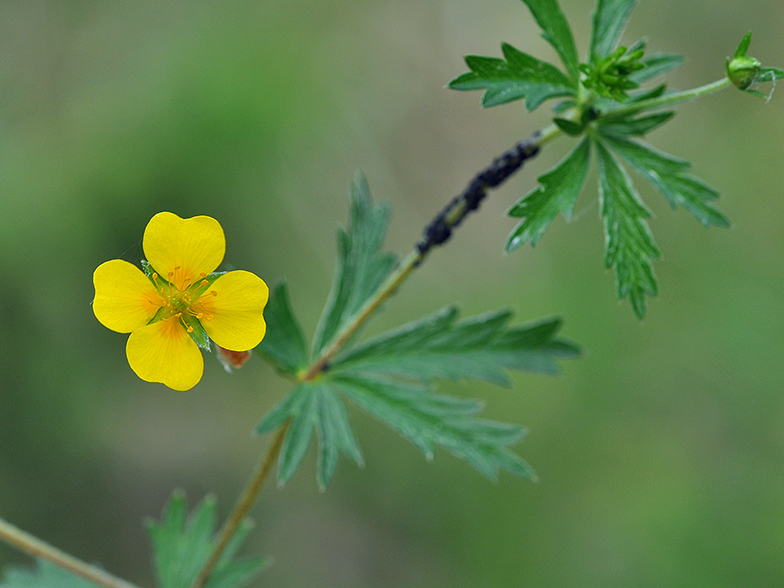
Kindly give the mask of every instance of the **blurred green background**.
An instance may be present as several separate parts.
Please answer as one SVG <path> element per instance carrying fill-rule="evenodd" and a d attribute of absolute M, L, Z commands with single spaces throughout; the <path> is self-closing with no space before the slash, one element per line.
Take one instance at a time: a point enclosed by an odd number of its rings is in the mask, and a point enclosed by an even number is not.
<path fill-rule="evenodd" d="M 519 0 L 179 1 L 15 1 L 0 2 L 0 392 L 0 515 L 75 555 L 147 587 L 152 583 L 143 517 L 157 516 L 173 488 L 184 488 L 192 502 L 213 491 L 225 515 L 266 443 L 249 435 L 254 423 L 290 388 L 258 359 L 230 377 L 208 356 L 203 382 L 185 394 L 140 381 L 126 365 L 123 336 L 104 329 L 91 314 L 92 272 L 101 262 L 118 257 L 138 263 L 144 226 L 156 211 L 215 216 L 228 236 L 227 264 L 254 271 L 271 285 L 285 277 L 302 324 L 311 335 L 333 273 L 335 227 L 346 220 L 346 187 L 355 169 L 365 170 L 375 197 L 394 207 L 388 246 L 402 256 L 419 237 L 422 226 L 492 158 L 546 122 L 546 109 L 530 115 L 518 104 L 480 111 L 478 93 L 447 92 L 445 82 L 465 70 L 462 54 L 499 55 L 502 40 L 543 58 L 555 59 Z M 557 220 L 537 248 L 502 254 L 503 241 L 514 224 L 503 212 L 569 149 L 569 141 L 556 142 L 483 205 L 446 248 L 436 251 L 368 329 L 371 334 L 459 301 L 466 315 L 511 305 L 521 322 L 556 313 L 566 318 L 564 334 L 586 347 L 586 357 L 565 365 L 562 377 L 516 376 L 513 390 L 465 384 L 440 388 L 453 394 L 487 398 L 487 417 L 527 424 L 532 433 L 518 448 L 542 478 L 537 485 L 503 475 L 495 485 L 443 451 L 429 464 L 415 448 L 358 412 L 350 414 L 368 466 L 361 470 L 344 461 L 326 494 L 316 490 L 313 453 L 287 488 L 267 487 L 253 514 L 258 526 L 246 551 L 274 555 L 275 565 L 253 585 L 285 587 L 718 587 L 784 586 L 784 275 L 780 256 L 784 243 L 784 89 L 776 89 L 769 105 L 733 90 L 681 107 L 675 121 L 649 138 L 657 147 L 693 161 L 695 173 L 721 191 L 720 207 L 735 222 L 732 230 L 704 230 L 685 211 L 672 212 L 658 195 L 640 186 L 655 215 L 651 225 L 664 255 L 655 265 L 662 291 L 641 323 L 615 297 L 613 276 L 602 268 L 602 239 L 594 186 L 578 200 L 576 221 Z M 650 49 L 683 53 L 688 61 L 670 80 L 681 89 L 715 80 L 746 30 L 754 30 L 751 53 L 768 65 L 784 66 L 782 0 L 644 0 L 634 13 L 625 40 L 648 36 Z M 591 2 L 562 0 L 582 50 L 588 42 Z M 24 556 L 0 544 L 0 564 L 28 562 Z"/>

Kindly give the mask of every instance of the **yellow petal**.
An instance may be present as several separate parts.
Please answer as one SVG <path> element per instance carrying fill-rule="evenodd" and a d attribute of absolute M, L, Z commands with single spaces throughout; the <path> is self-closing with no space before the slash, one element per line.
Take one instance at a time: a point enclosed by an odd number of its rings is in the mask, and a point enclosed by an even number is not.
<path fill-rule="evenodd" d="M 149 382 L 159 382 L 175 390 L 188 390 L 198 383 L 203 373 L 203 357 L 198 347 L 186 332 L 176 316 L 143 327 L 131 333 L 127 343 L 126 352 L 129 363 L 134 372 L 142 379 Z"/>
<path fill-rule="evenodd" d="M 269 293 L 267 285 L 256 275 L 246 271 L 238 270 L 229 272 L 219 277 L 192 307 L 195 312 L 204 314 L 201 323 L 209 336 L 220 346 L 232 351 L 245 351 L 253 348 L 261 342 L 266 331 L 266 325 L 263 315 L 263 311 L 268 299 Z"/>
<path fill-rule="evenodd" d="M 149 279 L 135 266 L 123 260 L 112 260 L 102 264 L 95 270 L 93 278 L 96 293 L 93 303 L 93 310 L 98 320 L 109 329 L 123 333 L 128 333 L 147 324 L 163 304 L 163 300 Z"/>
<path fill-rule="evenodd" d="M 223 231 L 217 220 L 207 216 L 198 216 L 184 220 L 173 213 L 162 212 L 155 215 L 146 226 L 143 241 L 143 248 L 148 261 L 161 277 L 175 285 L 180 291 L 202 277 L 215 271 L 223 259 L 225 252 L 225 239 Z"/>

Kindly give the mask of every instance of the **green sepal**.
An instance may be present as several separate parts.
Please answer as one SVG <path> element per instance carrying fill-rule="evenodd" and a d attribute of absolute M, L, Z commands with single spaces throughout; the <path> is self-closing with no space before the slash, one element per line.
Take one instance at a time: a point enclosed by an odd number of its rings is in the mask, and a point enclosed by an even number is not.
<path fill-rule="evenodd" d="M 586 137 L 566 155 L 564 159 L 554 168 L 536 179 L 540 185 L 525 196 L 511 207 L 507 214 L 510 216 L 524 219 L 515 228 L 506 240 L 506 251 L 512 251 L 529 241 L 534 247 L 560 211 L 567 219 L 571 218 L 577 198 L 586 178 L 590 162 L 590 140 Z"/>
<path fill-rule="evenodd" d="M 150 263 L 142 258 L 141 265 L 145 274 L 154 284 L 156 283 L 153 278 L 153 274 L 156 273 L 154 269 Z"/>
<path fill-rule="evenodd" d="M 191 328 L 192 330 L 185 329 L 186 331 L 193 341 L 202 349 L 207 351 L 211 351 L 211 346 L 209 337 L 200 321 L 195 316 L 184 313 L 179 317 L 186 326 Z"/>
<path fill-rule="evenodd" d="M 256 348 L 264 358 L 271 362 L 278 371 L 284 374 L 294 375 L 308 365 L 309 357 L 307 346 L 302 330 L 290 306 L 287 287 L 285 283 L 279 283 L 273 290 L 264 311 L 267 330 L 264 339 Z"/>
<path fill-rule="evenodd" d="M 188 515 L 185 494 L 181 491 L 175 491 L 164 508 L 160 521 L 148 520 L 146 524 L 152 543 L 154 568 L 158 588 L 190 588 L 214 551 L 217 514 L 215 498 L 208 496 Z M 236 554 L 253 526 L 252 522 L 245 518 L 224 550 L 204 588 L 237 588 L 246 584 L 269 564 L 265 558 L 236 559 Z"/>
<path fill-rule="evenodd" d="M 197 282 L 193 284 L 188 288 L 194 296 L 199 296 L 203 295 L 216 280 L 227 273 L 226 271 L 222 271 L 218 272 L 214 272 L 202 278 Z"/>

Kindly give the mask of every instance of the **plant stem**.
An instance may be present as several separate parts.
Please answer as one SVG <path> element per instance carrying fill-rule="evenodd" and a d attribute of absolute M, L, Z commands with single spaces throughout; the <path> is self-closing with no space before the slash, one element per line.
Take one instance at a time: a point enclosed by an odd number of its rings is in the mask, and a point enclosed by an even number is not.
<path fill-rule="evenodd" d="M 200 588 L 206 583 L 219 560 L 224 550 L 244 519 L 252 508 L 260 491 L 264 484 L 281 450 L 286 433 L 288 429 L 289 421 L 287 421 L 278 431 L 262 460 L 238 499 L 229 517 L 221 529 L 212 555 L 190 588 Z"/>
<path fill-rule="evenodd" d="M 105 588 L 138 588 L 134 585 L 114 576 L 100 569 L 85 563 L 67 554 L 3 520 L 0 518 L 0 540 L 5 542 L 36 558 L 43 559 L 87 580 Z"/>
<path fill-rule="evenodd" d="M 691 100 L 722 90 L 725 88 L 732 86 L 732 82 L 726 77 L 714 82 L 689 90 L 665 94 L 659 97 L 637 102 L 630 103 L 615 109 L 609 109 L 603 114 L 622 115 L 657 108 Z"/>
<path fill-rule="evenodd" d="M 520 169 L 525 161 L 534 157 L 542 146 L 562 133 L 554 124 L 532 134 L 495 159 L 492 164 L 475 175 L 461 194 L 452 199 L 446 206 L 424 229 L 424 237 L 402 261 L 379 288 L 321 354 L 298 379 L 302 381 L 311 381 L 327 369 L 331 361 L 360 327 L 423 261 L 433 247 L 444 244 L 451 236 L 452 232 L 463 220 L 466 216 L 477 209 L 487 193 L 488 188 L 494 188 L 499 186 Z"/>

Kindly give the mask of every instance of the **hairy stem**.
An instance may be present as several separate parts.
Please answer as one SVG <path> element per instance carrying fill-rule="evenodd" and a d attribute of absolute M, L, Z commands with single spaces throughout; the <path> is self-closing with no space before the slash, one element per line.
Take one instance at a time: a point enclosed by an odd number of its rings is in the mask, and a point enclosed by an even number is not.
<path fill-rule="evenodd" d="M 206 583 L 219 560 L 224 550 L 244 519 L 253 507 L 257 497 L 265 482 L 281 450 L 289 422 L 281 426 L 263 458 L 238 499 L 230 515 L 221 529 L 212 554 L 210 558 L 190 588 L 201 588 Z"/>
<path fill-rule="evenodd" d="M 0 520 L 0 540 L 5 542 L 17 548 L 33 557 L 45 560 L 87 580 L 105 588 L 138 588 L 134 585 L 110 574 L 103 570 L 87 564 L 67 554 L 1 519 Z"/>

